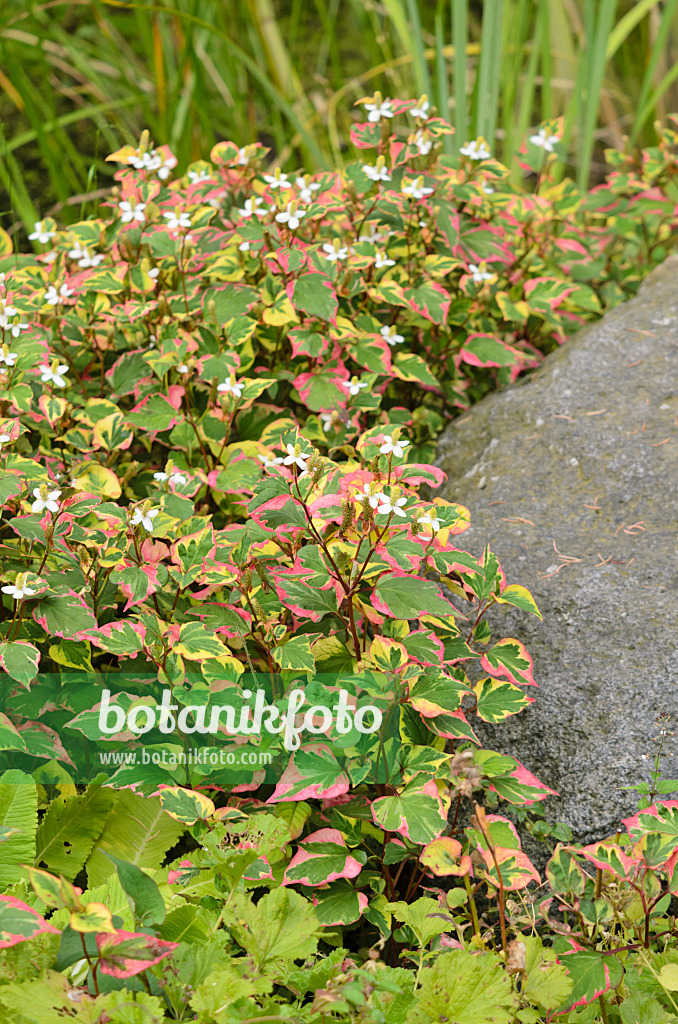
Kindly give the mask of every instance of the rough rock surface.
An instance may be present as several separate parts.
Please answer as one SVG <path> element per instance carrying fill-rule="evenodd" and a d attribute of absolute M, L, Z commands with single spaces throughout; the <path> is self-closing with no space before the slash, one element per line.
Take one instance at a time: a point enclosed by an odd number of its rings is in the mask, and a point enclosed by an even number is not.
<path fill-rule="evenodd" d="M 661 762 L 664 777 L 678 777 L 678 744 L 669 730 L 678 726 L 678 558 L 678 257 L 672 257 L 649 277 L 636 297 L 569 341 L 528 380 L 487 398 L 445 432 L 439 444 L 438 463 L 450 477 L 445 497 L 470 507 L 472 525 L 463 545 L 476 553 L 490 541 L 510 580 L 530 587 L 544 616 L 544 623 L 526 613 L 496 608 L 491 624 L 504 635 L 522 639 L 534 657 L 534 675 L 540 687 L 530 708 L 502 724 L 480 730 L 483 745 L 514 755 L 561 795 L 549 800 L 547 819 L 566 821 L 580 841 L 594 841 L 615 832 L 619 818 L 635 811 L 636 794 L 621 788 L 647 778 L 658 746 L 658 714 L 671 714 Z"/>

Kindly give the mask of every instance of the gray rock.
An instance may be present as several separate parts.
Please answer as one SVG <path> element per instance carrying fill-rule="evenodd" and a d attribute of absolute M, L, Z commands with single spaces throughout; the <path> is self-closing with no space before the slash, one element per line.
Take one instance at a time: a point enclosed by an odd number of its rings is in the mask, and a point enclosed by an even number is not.
<path fill-rule="evenodd" d="M 547 819 L 568 822 L 578 840 L 588 842 L 613 834 L 621 817 L 636 810 L 636 794 L 621 788 L 648 778 L 659 743 L 658 714 L 671 714 L 660 763 L 665 777 L 678 777 L 678 746 L 672 732 L 678 710 L 677 492 L 678 481 L 678 257 L 674 256 L 648 278 L 638 295 L 548 357 L 532 378 L 482 400 L 468 415 L 452 424 L 439 441 L 438 463 L 450 476 L 444 497 L 464 504 L 471 510 L 471 530 L 458 539 L 476 553 L 489 541 L 511 581 L 530 587 L 545 620 L 502 607 L 493 611 L 493 633 L 520 638 L 532 653 L 538 689 L 529 693 L 537 699 L 529 709 L 497 726 L 482 725 L 482 745 L 514 755 L 560 795 L 549 800 Z"/>

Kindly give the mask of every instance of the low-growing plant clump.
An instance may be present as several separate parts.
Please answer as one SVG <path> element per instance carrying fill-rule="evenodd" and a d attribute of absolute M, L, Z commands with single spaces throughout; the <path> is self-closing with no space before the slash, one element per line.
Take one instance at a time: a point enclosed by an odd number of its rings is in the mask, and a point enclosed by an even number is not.
<path fill-rule="evenodd" d="M 494 386 L 516 378 L 584 322 L 632 294 L 645 272 L 667 254 L 675 225 L 675 132 L 635 162 L 618 156 L 606 184 L 585 195 L 551 175 L 559 125 L 547 124 L 526 141 L 521 159 L 534 173 L 534 192 L 516 192 L 481 138 L 464 145 L 460 160 L 439 156 L 439 139 L 451 129 L 421 100 L 404 104 L 377 95 L 363 101 L 368 120 L 353 131 L 361 157 L 340 174 L 259 174 L 260 148 L 219 144 L 183 178 L 172 181 L 173 155 L 145 138 L 111 157 L 121 165 L 105 216 L 61 230 L 48 218 L 34 226 L 35 255 L 5 253 L 0 291 L 0 421 L 3 579 L 0 816 L 0 1005 L 9 1021 L 23 1022 L 250 1021 L 494 1021 L 671 1019 L 678 962 L 671 908 L 678 844 L 675 804 L 653 799 L 672 789 L 658 779 L 622 838 L 578 849 L 563 826 L 548 826 L 537 811 L 551 790 L 513 757 L 480 748 L 473 721 L 500 722 L 531 704 L 532 662 L 522 642 L 491 632 L 504 604 L 540 615 L 528 590 L 506 578 L 492 550 L 470 553 L 457 546 L 471 519 L 467 508 L 434 496 L 445 475 L 430 462 L 444 421 Z M 522 849 L 516 821 L 553 846 L 544 882 Z M 394 117 L 410 117 L 409 139 L 390 135 Z"/>

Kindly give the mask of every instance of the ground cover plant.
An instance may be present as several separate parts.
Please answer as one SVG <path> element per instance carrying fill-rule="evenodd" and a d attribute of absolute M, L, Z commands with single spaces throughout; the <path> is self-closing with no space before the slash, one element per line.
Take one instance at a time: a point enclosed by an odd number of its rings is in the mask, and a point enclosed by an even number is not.
<path fill-rule="evenodd" d="M 0 1003 L 8 1021 L 154 1021 L 494 1021 L 671 1019 L 677 958 L 671 909 L 678 841 L 673 803 L 654 799 L 675 787 L 658 779 L 615 841 L 574 849 L 565 830 L 540 820 L 537 807 L 550 791 L 516 758 L 479 748 L 473 720 L 499 722 L 530 704 L 535 684 L 529 651 L 501 631 L 501 604 L 540 615 L 527 589 L 506 578 L 494 554 L 461 548 L 469 510 L 435 496 L 445 477 L 432 462 L 436 435 L 446 420 L 493 387 L 529 369 L 579 325 L 633 293 L 643 274 L 669 251 L 675 229 L 675 131 L 635 159 L 611 154 L 607 181 L 586 194 L 552 174 L 561 125 L 548 122 L 525 140 L 518 158 L 533 173 L 531 191 L 514 187 L 482 138 L 465 142 L 458 158 L 440 153 L 449 127 L 423 99 L 402 102 L 376 95 L 363 98 L 364 121 L 352 133 L 358 157 L 338 173 L 261 172 L 262 148 L 222 143 L 176 178 L 173 152 L 147 137 L 111 155 L 118 180 L 99 217 L 64 228 L 45 218 L 32 231 L 35 253 L 13 253 L 7 237 L 1 271 L 0 475 L 2 576 L 0 841 Z M 515 823 L 527 820 L 534 835 L 558 845 L 543 880 L 522 849 Z M 273 728 L 252 729 L 257 714 Z"/>

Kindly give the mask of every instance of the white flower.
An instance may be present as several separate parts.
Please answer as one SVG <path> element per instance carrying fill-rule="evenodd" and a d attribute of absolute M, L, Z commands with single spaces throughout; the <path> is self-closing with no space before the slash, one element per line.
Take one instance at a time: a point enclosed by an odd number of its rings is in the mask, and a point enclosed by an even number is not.
<path fill-rule="evenodd" d="M 276 457 L 265 454 L 259 454 L 257 457 L 260 462 L 262 463 L 265 468 L 271 468 L 277 465 L 281 465 L 284 461 L 282 457 Z"/>
<path fill-rule="evenodd" d="M 0 434 L 0 450 L 4 444 L 10 441 L 11 441 L 11 435 L 9 434 L 4 433 Z"/>
<path fill-rule="evenodd" d="M 396 261 L 389 258 L 385 252 L 381 251 L 377 251 L 375 258 L 375 268 L 378 269 L 382 268 L 396 265 Z"/>
<path fill-rule="evenodd" d="M 423 177 L 421 177 L 402 186 L 402 192 L 415 199 L 421 199 L 433 193 L 434 189 L 423 185 Z"/>
<path fill-rule="evenodd" d="M 0 328 L 5 329 L 8 327 L 10 320 L 19 315 L 17 309 L 11 305 L 5 306 L 4 303 L 0 307 Z"/>
<path fill-rule="evenodd" d="M 154 149 L 140 154 L 138 149 L 135 153 L 128 157 L 127 162 L 138 170 L 143 170 L 152 172 L 157 170 L 157 176 L 164 180 L 169 176 L 172 167 L 176 165 L 176 158 L 172 156 L 166 159 Z"/>
<path fill-rule="evenodd" d="M 40 380 L 44 383 L 51 383 L 58 387 L 65 387 L 68 383 L 63 375 L 68 371 L 68 364 L 59 364 L 55 361 L 50 367 L 46 364 L 41 364 L 39 368 L 42 375 Z"/>
<path fill-rule="evenodd" d="M 437 517 L 426 514 L 418 518 L 417 522 L 421 524 L 431 526 L 432 531 L 436 532 L 441 528 L 441 522 Z"/>
<path fill-rule="evenodd" d="M 36 500 L 32 503 L 32 511 L 38 513 L 46 509 L 50 513 L 58 511 L 58 499 L 61 494 L 61 490 L 48 490 L 47 485 L 42 485 L 33 490 L 33 494 Z"/>
<path fill-rule="evenodd" d="M 340 382 L 348 389 L 350 396 L 355 396 L 359 394 L 361 390 L 368 387 L 368 384 L 359 382 L 355 376 L 349 381 Z"/>
<path fill-rule="evenodd" d="M 143 525 L 147 532 L 152 532 L 153 526 L 152 520 L 158 515 L 158 509 L 150 509 L 144 512 L 141 508 L 137 508 L 135 511 L 131 521 L 131 526 Z"/>
<path fill-rule="evenodd" d="M 389 99 L 382 100 L 381 97 L 375 97 L 376 102 L 365 104 L 365 110 L 368 111 L 368 121 L 374 123 L 379 122 L 382 117 L 391 118 L 395 115 L 391 105 L 392 101 Z"/>
<path fill-rule="evenodd" d="M 311 453 L 305 453 L 301 451 L 300 445 L 293 445 L 289 443 L 286 446 L 288 454 L 283 460 L 283 464 L 287 466 L 291 465 L 295 465 L 301 470 L 306 471 L 306 461 L 311 458 Z"/>
<path fill-rule="evenodd" d="M 469 271 L 471 272 L 474 282 L 480 283 L 491 280 L 496 276 L 489 272 L 485 268 L 485 264 L 481 263 L 480 265 L 473 264 L 469 264 Z"/>
<path fill-rule="evenodd" d="M 178 372 L 182 373 L 187 373 L 189 369 L 188 365 L 185 363 L 179 363 L 176 368 Z"/>
<path fill-rule="evenodd" d="M 3 331 L 8 330 L 14 338 L 18 337 L 22 330 L 28 330 L 30 325 L 16 319 L 21 315 L 17 309 L 10 305 L 6 306 L 0 302 L 0 327 Z"/>
<path fill-rule="evenodd" d="M 75 248 L 67 253 L 70 258 L 78 261 L 78 266 L 83 269 L 86 269 L 98 266 L 104 259 L 104 255 L 100 254 L 92 254 L 86 246 L 81 246 L 76 244 Z"/>
<path fill-rule="evenodd" d="M 276 167 L 272 175 L 263 175 L 265 181 L 271 189 L 280 188 L 286 189 L 291 188 L 291 184 L 286 173 L 281 172 L 279 167 Z"/>
<path fill-rule="evenodd" d="M 287 224 L 288 228 L 293 231 L 298 228 L 301 220 L 306 214 L 306 211 L 297 208 L 295 203 L 291 202 L 287 204 L 286 210 L 280 212 L 276 214 L 275 219 L 278 223 Z"/>
<path fill-rule="evenodd" d="M 495 189 L 490 186 L 484 185 L 483 183 L 482 188 L 483 192 L 488 195 L 494 194 L 495 190 Z"/>
<path fill-rule="evenodd" d="M 483 160 L 490 157 L 490 152 L 484 139 L 479 138 L 465 144 L 460 150 L 461 154 L 475 160 Z"/>
<path fill-rule="evenodd" d="M 413 117 L 419 118 L 424 120 L 428 119 L 428 112 L 430 108 L 430 104 L 426 96 L 424 95 L 419 100 L 415 107 L 411 108 L 410 113 Z"/>
<path fill-rule="evenodd" d="M 329 261 L 333 261 L 342 260 L 346 258 L 349 252 L 349 248 L 339 244 L 337 239 L 333 244 L 325 243 L 322 247 L 325 257 Z"/>
<path fill-rule="evenodd" d="M 10 367 L 14 365 L 18 357 L 18 353 L 13 353 L 8 351 L 4 345 L 0 351 L 0 364 L 4 364 Z"/>
<path fill-rule="evenodd" d="M 251 246 L 251 241 L 242 241 L 238 247 L 239 251 L 246 252 L 250 250 Z"/>
<path fill-rule="evenodd" d="M 433 146 L 433 140 L 428 132 L 419 129 L 415 134 L 412 141 L 417 147 L 421 155 L 428 155 Z"/>
<path fill-rule="evenodd" d="M 43 220 L 34 223 L 34 231 L 28 235 L 29 240 L 36 240 L 43 244 L 47 244 L 56 232 L 47 230 L 45 227 L 45 221 Z"/>
<path fill-rule="evenodd" d="M 195 184 L 210 180 L 212 176 L 209 170 L 203 169 L 199 171 L 188 170 L 188 176 L 190 184 Z"/>
<path fill-rule="evenodd" d="M 394 441 L 392 437 L 386 440 L 380 447 L 380 453 L 387 455 L 393 453 L 398 458 L 403 457 L 404 452 L 403 449 L 409 445 L 409 441 L 406 439 L 402 439 Z"/>
<path fill-rule="evenodd" d="M 266 210 L 258 208 L 263 204 L 263 200 L 260 197 L 253 197 L 246 200 L 243 208 L 239 208 L 238 211 L 242 218 L 246 219 L 252 216 L 261 217 L 266 217 Z"/>
<path fill-rule="evenodd" d="M 246 147 L 240 147 L 238 153 L 237 165 L 242 166 L 246 166 L 249 161 L 249 157 L 248 153 L 249 147 L 245 146 Z"/>
<path fill-rule="evenodd" d="M 45 294 L 44 301 L 51 305 L 58 305 L 63 299 L 68 298 L 75 292 L 64 283 L 57 292 L 56 286 L 50 285 Z"/>
<path fill-rule="evenodd" d="M 313 192 L 318 190 L 321 188 L 321 184 L 316 182 L 311 182 L 307 176 L 300 176 L 295 179 L 295 185 L 299 188 L 301 201 L 305 203 L 311 203 L 313 200 Z"/>
<path fill-rule="evenodd" d="M 35 595 L 35 590 L 27 587 L 25 583 L 25 573 L 18 573 L 14 584 L 6 585 L 1 588 L 3 593 L 8 594 L 17 601 L 21 600 L 25 597 L 30 597 Z"/>
<path fill-rule="evenodd" d="M 550 134 L 547 128 L 541 128 L 538 133 L 529 137 L 529 141 L 540 148 L 543 148 L 546 152 L 550 153 L 554 151 L 555 144 L 559 141 L 559 136 Z"/>
<path fill-rule="evenodd" d="M 188 478 L 183 474 L 175 471 L 170 475 L 164 472 L 157 472 L 152 475 L 154 479 L 159 482 L 164 482 L 168 481 L 177 485 L 181 484 L 182 485 L 186 483 Z"/>
<path fill-rule="evenodd" d="M 133 221 L 144 222 L 146 218 L 144 212 L 147 204 L 140 202 L 123 200 L 119 204 L 119 208 L 121 212 L 121 219 L 122 223 L 128 223 Z"/>
<path fill-rule="evenodd" d="M 395 514 L 396 516 L 405 517 L 406 514 L 403 508 L 407 501 L 406 497 L 397 498 L 395 502 L 383 492 L 379 492 L 376 496 L 380 504 L 378 511 L 379 514 Z"/>
<path fill-rule="evenodd" d="M 169 230 L 175 230 L 180 228 L 187 229 L 191 227 L 191 220 L 188 214 L 184 213 L 179 213 L 175 212 L 166 212 L 162 215 L 168 220 L 167 226 Z"/>
<path fill-rule="evenodd" d="M 386 241 L 394 232 L 389 230 L 385 231 L 381 231 L 377 222 L 375 221 L 368 221 L 367 230 L 362 232 L 360 235 L 360 241 L 367 241 L 373 244 Z"/>
<path fill-rule="evenodd" d="M 381 181 L 390 181 L 391 177 L 386 166 L 381 157 L 380 156 L 376 165 L 364 164 L 362 169 L 369 179 L 376 182 Z M 379 160 L 383 161 L 380 165 Z"/>
<path fill-rule="evenodd" d="M 381 326 L 380 333 L 385 341 L 392 347 L 405 341 L 404 337 L 396 332 L 395 326 Z"/>
<path fill-rule="evenodd" d="M 372 509 L 376 509 L 380 502 L 381 494 L 373 493 L 372 484 L 366 482 L 363 487 L 363 494 L 367 497 L 369 505 Z"/>
<path fill-rule="evenodd" d="M 159 276 L 160 270 L 157 266 L 146 271 L 148 275 L 152 280 L 156 280 Z"/>
<path fill-rule="evenodd" d="M 333 412 L 321 412 L 319 414 L 322 426 L 325 433 L 334 428 L 334 424 L 337 413 Z"/>
<path fill-rule="evenodd" d="M 240 398 L 244 389 L 244 382 L 238 382 L 232 374 L 229 379 L 218 385 L 217 391 L 221 392 L 233 394 L 236 399 Z"/>

